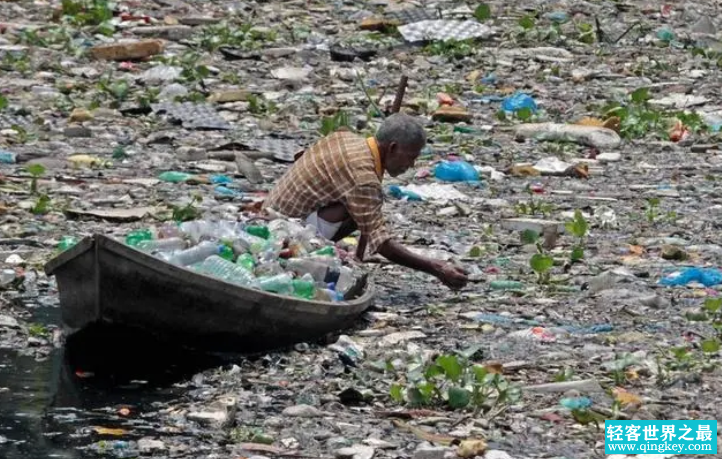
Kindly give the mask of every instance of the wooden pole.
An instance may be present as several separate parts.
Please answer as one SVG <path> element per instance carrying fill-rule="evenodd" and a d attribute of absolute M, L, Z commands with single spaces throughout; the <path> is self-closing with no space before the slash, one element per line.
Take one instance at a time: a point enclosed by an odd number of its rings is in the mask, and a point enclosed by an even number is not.
<path fill-rule="evenodd" d="M 402 103 L 405 93 L 408 82 L 408 77 L 405 75 L 403 75 L 400 80 L 395 97 L 391 110 L 391 113 L 397 113 L 400 111 Z"/>

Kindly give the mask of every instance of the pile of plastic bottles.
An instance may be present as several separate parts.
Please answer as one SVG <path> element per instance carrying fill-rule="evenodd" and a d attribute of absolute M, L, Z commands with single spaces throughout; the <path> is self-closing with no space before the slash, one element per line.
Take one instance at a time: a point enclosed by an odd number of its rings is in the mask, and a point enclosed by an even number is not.
<path fill-rule="evenodd" d="M 311 300 L 332 302 L 343 301 L 345 294 L 356 282 L 353 269 L 344 264 L 345 252 L 326 240 L 317 236 L 315 228 L 287 220 L 278 219 L 263 224 L 223 221 L 196 220 L 175 224 L 167 224 L 159 228 L 133 230 L 125 236 L 126 244 L 170 263 L 241 286 Z"/>

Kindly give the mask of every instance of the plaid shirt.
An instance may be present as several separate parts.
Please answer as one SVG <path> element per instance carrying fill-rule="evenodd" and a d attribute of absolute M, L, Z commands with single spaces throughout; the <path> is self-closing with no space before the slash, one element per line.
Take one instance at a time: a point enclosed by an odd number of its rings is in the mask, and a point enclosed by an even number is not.
<path fill-rule="evenodd" d="M 265 200 L 263 207 L 272 209 L 290 218 L 305 218 L 312 213 L 331 203 L 339 202 L 343 204 L 363 235 L 367 237 L 367 253 L 374 254 L 383 243 L 392 236 L 387 230 L 382 211 L 383 195 L 381 180 L 382 174 L 377 173 L 376 162 L 367 139 L 350 132 L 338 131 L 320 140 L 306 151 L 278 182 Z"/>

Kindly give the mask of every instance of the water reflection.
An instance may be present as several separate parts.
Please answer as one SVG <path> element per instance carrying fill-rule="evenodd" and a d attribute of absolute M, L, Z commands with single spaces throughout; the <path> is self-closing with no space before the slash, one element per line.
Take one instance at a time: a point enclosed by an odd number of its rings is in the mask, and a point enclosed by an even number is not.
<path fill-rule="evenodd" d="M 93 426 L 117 427 L 125 421 L 117 414 L 120 407 L 130 407 L 132 413 L 142 413 L 152 402 L 169 402 L 180 394 L 181 388 L 173 387 L 173 383 L 186 379 L 199 371 L 221 364 L 222 360 L 207 355 L 190 353 L 171 343 L 160 342 L 146 335 L 138 335 L 135 331 L 104 327 L 95 327 L 70 338 L 63 349 L 54 350 L 47 359 L 38 362 L 32 357 L 21 356 L 13 350 L 0 349 L 0 459 L 69 458 L 103 457 L 95 453 L 75 449 L 104 439 L 91 431 Z M 140 419 L 128 419 L 136 428 Z M 152 433 L 144 428 L 143 435 Z"/>

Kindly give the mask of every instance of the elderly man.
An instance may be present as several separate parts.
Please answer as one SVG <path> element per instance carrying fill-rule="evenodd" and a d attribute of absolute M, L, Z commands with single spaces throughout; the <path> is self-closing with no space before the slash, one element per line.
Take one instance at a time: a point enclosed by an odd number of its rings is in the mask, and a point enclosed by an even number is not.
<path fill-rule="evenodd" d="M 320 140 L 306 151 L 278 182 L 262 206 L 292 218 L 303 218 L 318 229 L 320 235 L 337 242 L 359 228 L 361 234 L 356 255 L 362 261 L 367 248 L 370 254 L 378 253 L 395 263 L 434 275 L 450 288 L 457 289 L 467 284 L 467 276 L 464 270 L 455 265 L 415 254 L 393 239 L 386 225 L 382 211 L 383 198 L 382 179 L 385 171 L 394 178 L 413 166 L 426 142 L 426 135 L 422 126 L 413 117 L 403 114 L 394 114 L 386 119 L 374 137 L 365 138 L 347 131 L 336 132 Z"/>

